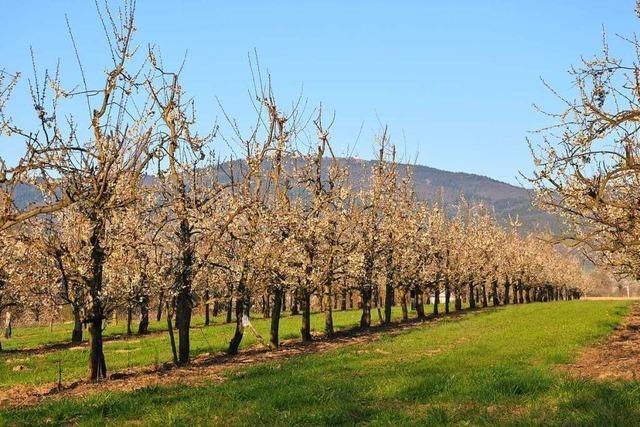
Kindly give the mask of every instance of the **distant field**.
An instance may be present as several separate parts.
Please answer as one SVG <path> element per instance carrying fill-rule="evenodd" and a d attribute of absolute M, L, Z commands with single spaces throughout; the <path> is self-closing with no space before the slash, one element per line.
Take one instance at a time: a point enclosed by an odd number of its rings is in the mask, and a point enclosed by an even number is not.
<path fill-rule="evenodd" d="M 346 346 L 320 354 L 300 356 L 229 371 L 223 384 L 212 384 L 202 387 L 177 386 L 148 388 L 130 393 L 103 393 L 83 399 L 44 403 L 36 407 L 0 412 L 0 424 L 50 424 L 117 425 L 128 424 L 175 425 L 304 425 L 361 423 L 379 425 L 492 425 L 496 424 L 541 425 L 631 425 L 640 418 L 640 385 L 636 382 L 598 382 L 570 377 L 559 367 L 572 361 L 581 350 L 608 335 L 629 310 L 629 301 L 573 301 L 512 306 L 426 324 L 393 336 L 388 335 L 368 344 Z M 344 327 L 354 323 L 358 313 L 344 312 L 339 321 Z M 296 325 L 285 322 L 285 335 L 293 335 Z M 224 330 L 223 326 L 204 330 Z"/>

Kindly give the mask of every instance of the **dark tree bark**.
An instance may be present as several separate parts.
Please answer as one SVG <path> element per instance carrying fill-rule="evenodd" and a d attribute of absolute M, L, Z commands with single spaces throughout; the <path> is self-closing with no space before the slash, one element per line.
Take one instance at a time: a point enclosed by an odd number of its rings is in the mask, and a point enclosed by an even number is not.
<path fill-rule="evenodd" d="M 510 284 L 508 280 L 506 280 L 504 286 L 504 290 L 503 303 L 504 305 L 508 305 L 510 302 L 510 294 L 509 296 L 510 288 Z"/>
<path fill-rule="evenodd" d="M 304 342 L 308 342 L 312 341 L 311 330 L 311 323 L 310 319 L 311 311 L 311 294 L 307 289 L 302 289 L 300 293 L 301 293 L 301 301 L 300 299 L 302 314 L 301 337 Z"/>
<path fill-rule="evenodd" d="M 476 299 L 474 293 L 474 285 L 473 283 L 469 283 L 468 285 L 469 295 L 469 308 L 471 309 L 475 309 L 476 307 Z"/>
<path fill-rule="evenodd" d="M 238 288 L 238 294 L 239 296 L 236 300 L 235 315 L 236 313 L 236 327 L 234 335 L 229 345 L 228 354 L 233 355 L 237 354 L 244 332 L 244 318 L 245 316 L 248 320 L 250 308 L 250 302 L 249 297 L 246 291 L 246 287 L 243 279 L 241 279 Z"/>
<path fill-rule="evenodd" d="M 156 321 L 160 321 L 162 316 L 162 312 L 164 303 L 164 291 L 160 291 L 158 300 L 158 304 L 156 314 Z"/>
<path fill-rule="evenodd" d="M 370 252 L 365 256 L 364 265 L 364 276 L 360 288 L 361 288 L 362 312 L 360 323 L 360 327 L 367 328 L 371 326 L 371 301 L 373 294 L 373 283 L 374 263 L 374 259 Z"/>
<path fill-rule="evenodd" d="M 444 287 L 445 293 L 445 313 L 450 313 L 450 303 L 451 291 L 449 281 L 448 279 L 445 279 Z"/>
<path fill-rule="evenodd" d="M 141 300 L 139 307 L 140 311 L 140 321 L 138 327 L 138 335 L 143 335 L 148 333 L 149 321 L 149 296 L 144 296 Z"/>
<path fill-rule="evenodd" d="M 362 287 L 361 291 L 361 295 L 362 311 L 360 322 L 360 327 L 365 328 L 370 327 L 371 323 L 371 301 L 372 293 L 371 284 L 367 284 Z"/>
<path fill-rule="evenodd" d="M 492 294 L 492 302 L 493 306 L 499 306 L 500 302 L 498 292 L 498 283 L 497 279 L 492 281 L 492 286 L 491 290 Z"/>
<path fill-rule="evenodd" d="M 183 290 L 178 293 L 176 300 L 176 327 L 178 331 L 178 363 L 183 365 L 189 363 L 190 341 L 190 325 L 192 313 L 191 291 Z"/>
<path fill-rule="evenodd" d="M 270 302 L 271 296 L 268 292 L 266 294 L 262 296 L 262 301 L 263 317 L 268 319 L 271 315 L 271 311 Z"/>
<path fill-rule="evenodd" d="M 392 251 L 389 250 L 387 255 L 386 264 L 385 298 L 384 305 L 384 324 L 390 324 L 391 322 L 392 307 L 394 300 L 394 289 L 395 285 L 394 281 L 394 277 L 393 256 Z"/>
<path fill-rule="evenodd" d="M 487 283 L 483 282 L 481 288 L 482 302 L 482 306 L 483 308 L 487 308 L 488 306 L 488 300 L 487 295 L 486 284 Z"/>
<path fill-rule="evenodd" d="M 325 334 L 328 336 L 333 336 L 334 334 L 333 312 L 332 305 L 332 281 L 330 280 L 325 287 L 324 295 L 323 296 L 325 300 L 324 306 L 325 308 L 324 312 L 325 316 Z"/>
<path fill-rule="evenodd" d="M 73 307 L 74 328 L 73 328 L 71 341 L 74 343 L 82 342 L 83 334 L 83 327 L 81 315 L 81 311 L 79 307 Z"/>
<path fill-rule="evenodd" d="M 433 313 L 435 316 L 439 315 L 440 292 L 439 286 L 437 282 L 434 288 L 434 296 Z"/>
<path fill-rule="evenodd" d="M 422 291 L 419 286 L 416 285 L 415 290 L 415 305 L 417 316 L 419 319 L 423 319 L 427 316 L 425 316 L 424 303 L 424 295 Z"/>
<path fill-rule="evenodd" d="M 463 304 L 461 296 L 459 287 L 456 287 L 455 289 L 454 298 L 454 302 L 455 310 L 457 311 L 461 311 L 462 309 L 462 304 Z"/>
<path fill-rule="evenodd" d="M 91 298 L 90 313 L 88 320 L 90 324 L 89 330 L 90 336 L 89 375 L 91 381 L 106 378 L 107 371 L 103 348 L 102 326 L 105 315 L 101 294 L 103 277 L 103 269 L 105 258 L 105 253 L 102 245 L 102 241 L 105 231 L 105 222 L 94 214 L 90 216 L 92 227 L 90 239 L 90 246 L 91 272 L 89 284 L 89 294 Z"/>
<path fill-rule="evenodd" d="M 407 300 L 407 296 L 406 291 L 403 287 L 400 292 L 400 299 L 402 314 L 402 321 L 405 322 L 409 320 L 408 315 Z"/>
<path fill-rule="evenodd" d="M 522 304 L 525 302 L 524 295 L 524 286 L 522 282 L 522 281 L 519 280 L 518 283 L 518 301 L 521 305 Z"/>
<path fill-rule="evenodd" d="M 213 317 L 217 317 L 219 314 L 220 308 L 220 304 L 218 300 L 216 299 L 213 304 L 213 310 L 212 315 Z"/>
<path fill-rule="evenodd" d="M 299 301 L 298 294 L 298 290 L 293 290 L 291 296 L 291 315 L 296 315 L 300 314 L 299 312 L 299 308 L 298 299 Z"/>
<path fill-rule="evenodd" d="M 133 311 L 131 304 L 130 303 L 127 307 L 126 329 L 126 333 L 129 337 L 133 334 L 131 326 L 132 325 Z"/>
<path fill-rule="evenodd" d="M 175 315 L 176 319 L 175 323 L 178 330 L 178 363 L 182 365 L 189 363 L 190 343 L 190 325 L 192 316 L 193 302 L 192 304 L 191 275 L 194 256 L 191 241 L 191 228 L 187 219 L 183 219 L 180 223 L 179 237 L 180 265 L 175 278 L 175 289 L 177 290 Z"/>
<path fill-rule="evenodd" d="M 271 316 L 270 335 L 270 344 L 272 348 L 279 348 L 279 324 L 281 315 L 281 311 L 284 293 L 281 286 L 275 286 L 273 290 L 273 294 L 274 300 L 272 312 Z"/>
<path fill-rule="evenodd" d="M 233 310 L 233 297 L 229 297 L 226 304 L 226 314 L 225 323 L 230 323 L 232 322 Z"/>
<path fill-rule="evenodd" d="M 204 316 L 205 314 L 204 326 L 209 326 L 210 324 L 210 302 L 209 304 L 210 294 L 209 289 L 205 289 L 204 294 Z"/>
<path fill-rule="evenodd" d="M 170 302 L 168 301 L 165 303 L 167 304 L 166 311 L 166 316 L 167 328 L 170 339 L 170 344 L 172 352 L 173 361 L 176 366 L 179 362 L 178 359 L 178 355 L 176 345 L 174 331 L 172 321 L 172 313 L 173 309 L 170 306 Z"/>

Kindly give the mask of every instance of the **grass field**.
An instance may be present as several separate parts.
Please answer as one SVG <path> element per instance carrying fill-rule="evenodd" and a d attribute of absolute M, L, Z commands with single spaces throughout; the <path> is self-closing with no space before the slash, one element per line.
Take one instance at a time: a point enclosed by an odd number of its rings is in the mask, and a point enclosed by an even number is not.
<path fill-rule="evenodd" d="M 425 425 L 429 424 L 478 425 L 508 424 L 513 425 L 631 425 L 640 418 L 640 384 L 633 382 L 600 382 L 571 378 L 558 367 L 571 361 L 581 349 L 606 336 L 628 311 L 629 301 L 574 301 L 546 304 L 521 305 L 481 312 L 418 327 L 368 344 L 344 347 L 321 354 L 303 356 L 257 365 L 243 370 L 242 375 L 229 370 L 226 383 L 194 388 L 184 385 L 148 388 L 131 393 L 105 393 L 83 399 L 44 403 L 36 407 L 0 413 L 0 424 L 44 424 L 118 425 L 127 424 L 174 425 L 314 425 L 322 424 Z M 354 321 L 349 314 L 340 321 L 344 326 Z"/>
<path fill-rule="evenodd" d="M 70 324 L 55 325 L 54 331 L 50 331 L 49 327 L 16 328 L 14 337 L 9 340 L 3 340 L 4 353 L 0 352 L 0 389 L 17 384 L 34 384 L 56 382 L 61 368 L 63 381 L 78 380 L 86 375 L 89 348 L 85 346 L 78 346 L 37 353 L 30 351 L 40 345 L 49 344 L 68 343 L 72 327 Z M 105 356 L 108 368 L 112 370 L 165 363 L 172 359 L 168 335 L 163 322 L 151 322 L 150 331 L 161 332 L 139 337 L 134 335 L 128 339 L 113 339 L 105 342 Z M 203 316 L 194 317 L 194 326 L 191 331 L 191 356 L 225 350 L 234 332 L 235 324 L 224 324 L 222 317 L 214 318 L 213 324 L 203 328 Z M 281 319 L 280 334 L 281 339 L 295 338 L 300 336 L 300 316 L 286 316 Z M 359 322 L 360 314 L 358 310 L 334 312 L 334 321 L 336 330 L 355 327 Z M 253 324 L 264 338 L 268 339 L 270 319 L 254 319 Z M 121 321 L 119 325 L 109 325 L 105 331 L 106 336 L 112 338 L 116 335 L 124 335 L 127 327 Z M 312 319 L 312 331 L 322 331 L 324 327 L 324 314 L 313 314 Z M 249 332 L 243 337 L 242 348 L 256 344 L 256 338 Z M 23 371 L 14 372 L 13 368 L 19 365 L 26 367 Z M 393 313 L 395 318 L 399 319 L 401 315 L 399 307 Z"/>

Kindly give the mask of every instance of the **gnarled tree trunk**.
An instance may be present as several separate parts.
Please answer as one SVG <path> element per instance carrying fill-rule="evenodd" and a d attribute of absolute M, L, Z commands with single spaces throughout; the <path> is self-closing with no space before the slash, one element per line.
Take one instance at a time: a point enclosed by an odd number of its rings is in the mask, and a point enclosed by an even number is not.
<path fill-rule="evenodd" d="M 271 315 L 270 334 L 270 345 L 274 348 L 279 348 L 279 324 L 281 315 L 281 311 L 283 298 L 283 291 L 280 285 L 278 285 L 273 287 L 273 299 L 274 297 L 273 307 Z"/>

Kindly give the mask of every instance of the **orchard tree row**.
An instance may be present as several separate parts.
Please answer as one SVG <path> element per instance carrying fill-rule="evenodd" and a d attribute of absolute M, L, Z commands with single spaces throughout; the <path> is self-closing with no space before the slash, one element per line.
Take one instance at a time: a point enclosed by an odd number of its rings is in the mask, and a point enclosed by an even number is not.
<path fill-rule="evenodd" d="M 301 339 L 311 340 L 311 310 L 324 311 L 326 335 L 334 334 L 332 312 L 336 307 L 361 309 L 361 327 L 391 322 L 391 307 L 399 304 L 407 321 L 410 303 L 423 318 L 425 297 L 433 301 L 433 314 L 462 308 L 464 301 L 471 307 L 577 298 L 588 281 L 579 261 L 554 245 L 532 235 L 521 236 L 515 223 L 505 229 L 485 206 L 461 200 L 457 205 L 420 202 L 414 193 L 411 168 L 400 165 L 386 128 L 375 138 L 376 162 L 363 164 L 362 179 L 352 176 L 331 148 L 331 125 L 320 106 L 308 112 L 301 100 L 286 108 L 276 102 L 269 77 L 255 67 L 251 100 L 256 119 L 245 127 L 225 114 L 225 125 L 210 124 L 211 132 L 203 133 L 194 104 L 181 85 L 181 72 L 167 69 L 157 48 L 142 49 L 133 42 L 135 3 L 127 3 L 117 14 L 107 10 L 100 14 L 111 61 L 100 85 L 92 88 L 80 61 L 81 84 L 67 89 L 56 72 L 34 73 L 29 82 L 36 127 L 17 124 L 7 109 L 21 76 L 0 71 L 0 137 L 3 143 L 25 144 L 24 156 L 10 165 L 0 160 L 0 312 L 52 316 L 67 305 L 76 320 L 71 340 L 80 341 L 86 324 L 90 338 L 89 379 L 105 378 L 107 371 L 102 336 L 105 323 L 115 310 L 127 310 L 130 326 L 133 313 L 140 314 L 139 333 L 146 333 L 150 316 L 165 317 L 176 364 L 189 363 L 190 326 L 196 305 L 224 313 L 237 325 L 227 351 L 236 353 L 253 313 L 260 312 L 271 318 L 270 345 L 279 347 L 279 319 L 284 310 L 301 313 Z M 37 193 L 38 201 L 24 206 L 16 195 L 27 190 Z M 233 154 L 222 160 L 214 150 L 218 146 L 230 147 Z M 70 114 L 64 104 L 86 107 L 87 114 Z"/>

